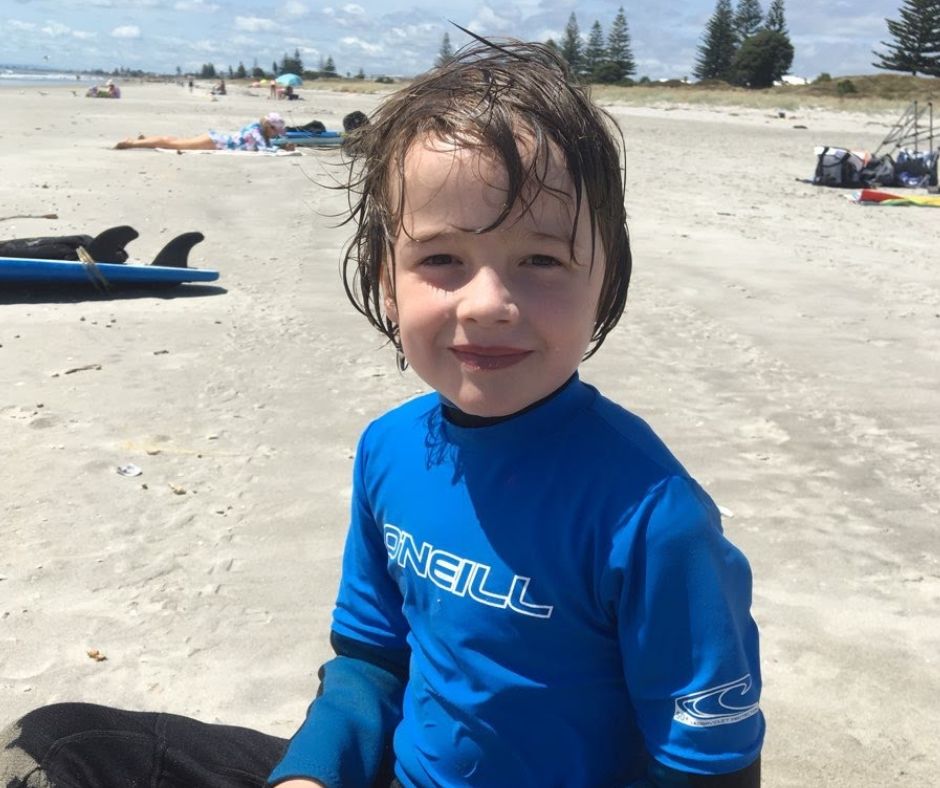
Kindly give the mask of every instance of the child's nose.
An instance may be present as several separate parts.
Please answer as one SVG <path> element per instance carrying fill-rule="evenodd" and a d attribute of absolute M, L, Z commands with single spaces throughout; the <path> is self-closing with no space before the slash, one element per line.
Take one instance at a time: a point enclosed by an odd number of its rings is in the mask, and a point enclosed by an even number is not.
<path fill-rule="evenodd" d="M 458 319 L 477 322 L 483 324 L 510 322 L 518 317 L 518 306 L 509 287 L 495 270 L 484 266 L 477 270 L 472 278 L 461 288 L 457 314 Z"/>

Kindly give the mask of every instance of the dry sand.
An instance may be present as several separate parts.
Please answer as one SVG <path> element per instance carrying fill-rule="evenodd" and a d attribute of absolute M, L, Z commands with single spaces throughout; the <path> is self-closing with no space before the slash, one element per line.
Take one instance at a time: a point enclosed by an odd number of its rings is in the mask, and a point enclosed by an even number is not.
<path fill-rule="evenodd" d="M 192 262 L 222 270 L 221 286 L 113 299 L 82 293 L 0 292 L 0 443 L 4 452 L 0 505 L 0 724 L 51 700 L 79 699 L 174 712 L 290 735 L 316 688 L 316 667 L 329 656 L 327 633 L 346 521 L 351 460 L 359 432 L 369 419 L 424 387 L 414 376 L 397 374 L 392 353 L 345 302 L 337 271 L 347 229 L 334 226 L 344 196 L 326 189 L 336 153 L 283 158 L 199 156 L 109 149 L 116 140 L 139 132 L 188 135 L 235 128 L 276 105 L 241 88 L 218 100 L 177 87 L 125 85 L 121 101 L 89 100 L 67 88 L 8 88 L 0 92 L 0 215 L 58 213 L 59 219 L 0 220 L 0 238 L 96 232 L 126 222 L 142 233 L 129 250 L 146 261 L 172 236 L 194 228 L 207 235 Z M 812 175 L 815 143 L 875 149 L 893 119 L 809 111 L 782 119 L 764 111 L 611 107 L 626 135 L 635 274 L 627 316 L 582 376 L 649 420 L 727 511 L 726 530 L 750 557 L 755 577 L 754 613 L 761 628 L 768 734 L 764 755 L 765 786 L 922 786 L 935 783 L 940 765 L 940 611 L 938 415 L 940 408 L 939 213 L 926 209 L 863 208 L 794 179 Z M 372 108 L 379 97 L 305 91 L 305 101 L 276 104 L 300 124 L 316 117 L 335 129 L 346 111 Z M 125 462 L 140 465 L 143 476 L 123 479 L 114 469 Z"/>

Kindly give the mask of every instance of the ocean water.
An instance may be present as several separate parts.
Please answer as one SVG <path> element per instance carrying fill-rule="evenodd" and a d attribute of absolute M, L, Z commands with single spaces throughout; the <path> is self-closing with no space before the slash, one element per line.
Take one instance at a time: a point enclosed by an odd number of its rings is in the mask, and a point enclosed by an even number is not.
<path fill-rule="evenodd" d="M 55 71 L 36 71 L 24 68 L 6 67 L 0 67 L 0 86 L 80 85 L 99 82 L 103 83 L 108 77 L 90 75 L 79 72 Z"/>

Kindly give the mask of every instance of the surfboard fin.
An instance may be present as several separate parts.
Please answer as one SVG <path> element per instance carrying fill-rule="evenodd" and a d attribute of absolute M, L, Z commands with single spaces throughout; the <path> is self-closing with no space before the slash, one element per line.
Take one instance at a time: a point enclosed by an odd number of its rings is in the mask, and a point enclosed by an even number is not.
<path fill-rule="evenodd" d="M 188 254 L 194 246 L 204 240 L 204 235 L 199 232 L 186 232 L 170 240 L 156 256 L 151 265 L 181 268 L 188 268 Z"/>
<path fill-rule="evenodd" d="M 118 226 L 107 229 L 96 236 L 86 247 L 87 251 L 95 261 L 113 263 L 124 263 L 129 258 L 124 246 L 139 237 L 139 233 L 133 228 L 129 226 Z"/>

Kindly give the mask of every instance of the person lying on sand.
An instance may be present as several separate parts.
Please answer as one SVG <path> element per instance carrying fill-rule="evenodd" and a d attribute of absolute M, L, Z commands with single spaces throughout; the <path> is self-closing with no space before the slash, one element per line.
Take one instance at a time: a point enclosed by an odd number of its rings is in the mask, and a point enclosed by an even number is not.
<path fill-rule="evenodd" d="M 268 151 L 280 149 L 293 150 L 294 144 L 274 145 L 273 140 L 285 133 L 285 122 L 279 113 L 271 112 L 258 120 L 245 126 L 235 134 L 225 134 L 211 130 L 205 134 L 189 138 L 166 136 L 140 136 L 135 139 L 128 138 L 115 144 L 115 149 L 148 148 L 163 148 L 175 150 L 223 150 Z"/>

